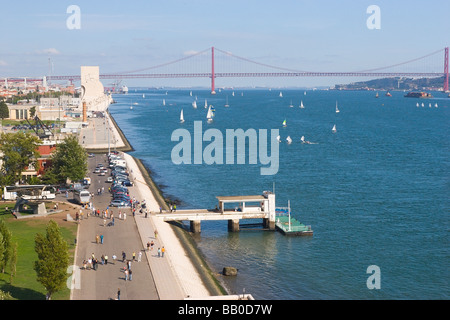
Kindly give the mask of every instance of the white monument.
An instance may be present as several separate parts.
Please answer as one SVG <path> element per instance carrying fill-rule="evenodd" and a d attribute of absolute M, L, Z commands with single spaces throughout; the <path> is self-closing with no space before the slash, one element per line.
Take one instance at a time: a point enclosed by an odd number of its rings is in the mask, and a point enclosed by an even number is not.
<path fill-rule="evenodd" d="M 86 103 L 87 110 L 92 111 L 105 111 L 108 107 L 111 102 L 111 97 L 104 93 L 104 87 L 99 78 L 99 66 L 81 66 L 81 101 Z M 82 104 L 80 107 L 82 108 Z"/>

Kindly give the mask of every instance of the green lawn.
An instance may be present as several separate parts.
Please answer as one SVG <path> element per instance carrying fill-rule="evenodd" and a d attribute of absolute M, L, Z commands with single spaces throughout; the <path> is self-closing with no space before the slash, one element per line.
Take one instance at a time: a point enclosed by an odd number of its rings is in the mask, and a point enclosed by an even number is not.
<path fill-rule="evenodd" d="M 10 281 L 9 268 L 5 274 L 0 274 L 0 289 L 11 294 L 14 299 L 21 300 L 44 300 L 46 292 L 44 288 L 36 279 L 36 273 L 33 268 L 34 263 L 37 259 L 37 255 L 34 249 L 34 240 L 37 233 L 45 234 L 48 221 L 52 218 L 52 214 L 45 218 L 16 219 L 10 214 L 5 212 L 5 205 L 10 207 L 14 206 L 10 204 L 0 204 L 0 219 L 4 219 L 8 227 L 12 234 L 13 242 L 18 243 L 17 252 L 17 260 L 16 275 L 11 286 Z M 76 236 L 77 226 L 75 223 L 62 223 L 62 219 L 53 219 L 60 225 L 62 234 L 69 244 L 70 256 L 70 262 L 72 262 L 75 248 L 74 244 L 74 240 Z M 66 288 L 52 295 L 52 300 L 68 300 L 70 296 L 70 290 Z"/>

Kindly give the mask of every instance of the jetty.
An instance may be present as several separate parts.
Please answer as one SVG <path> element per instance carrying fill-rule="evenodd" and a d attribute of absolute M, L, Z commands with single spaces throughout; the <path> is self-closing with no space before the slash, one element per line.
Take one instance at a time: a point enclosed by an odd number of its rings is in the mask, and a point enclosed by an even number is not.
<path fill-rule="evenodd" d="M 244 219 L 262 219 L 262 225 L 265 230 L 278 230 L 285 235 L 312 235 L 311 226 L 306 226 L 290 216 L 290 208 L 285 215 L 284 208 L 276 208 L 275 203 L 275 194 L 269 191 L 265 191 L 260 195 L 228 196 L 217 196 L 218 204 L 215 209 L 194 209 L 174 210 L 161 212 L 155 215 L 167 222 L 174 221 L 189 221 L 190 225 L 190 231 L 194 233 L 201 233 L 201 221 L 207 221 L 228 220 L 228 231 L 235 232 L 240 230 L 240 221 Z"/>

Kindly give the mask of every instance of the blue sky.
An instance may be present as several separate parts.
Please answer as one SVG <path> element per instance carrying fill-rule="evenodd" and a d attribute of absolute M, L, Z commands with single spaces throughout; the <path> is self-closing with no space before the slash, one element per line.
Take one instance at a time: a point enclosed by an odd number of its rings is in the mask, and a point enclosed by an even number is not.
<path fill-rule="evenodd" d="M 358 71 L 389 65 L 416 58 L 449 46 L 450 14 L 450 1 L 416 1 L 344 0 L 340 1 L 324 0 L 284 0 L 270 1 L 236 0 L 219 1 L 195 0 L 97 1 L 21 1 L 3 1 L 0 23 L 0 77 L 11 76 L 41 76 L 49 73 L 48 61 L 51 57 L 54 75 L 66 75 L 79 74 L 80 65 L 99 65 L 101 74 L 144 68 L 171 61 L 213 46 L 261 63 L 299 70 L 322 71 Z M 227 79 L 216 79 L 217 85 L 294 85 L 305 86 L 328 85 L 359 80 L 354 78 L 264 79 Z M 208 86 L 208 79 L 147 80 L 128 80 L 130 85 L 183 85 L 196 84 Z M 365 10 L 373 3 L 381 8 L 381 30 L 369 30 L 365 24 L 370 15 Z M 69 30 L 65 24 L 70 15 L 66 13 L 67 7 L 73 4 L 79 6 L 81 11 L 81 29 Z M 443 61 L 443 57 L 438 56 L 435 60 Z"/>

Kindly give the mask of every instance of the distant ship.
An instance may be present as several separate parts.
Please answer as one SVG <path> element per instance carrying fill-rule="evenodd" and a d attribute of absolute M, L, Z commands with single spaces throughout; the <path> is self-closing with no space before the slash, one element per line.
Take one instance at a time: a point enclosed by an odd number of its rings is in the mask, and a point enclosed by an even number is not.
<path fill-rule="evenodd" d="M 126 86 L 122 86 L 121 90 L 120 91 L 121 93 L 126 94 L 128 93 L 128 87 Z"/>
<path fill-rule="evenodd" d="M 409 93 L 404 96 L 404 97 L 421 98 L 430 98 L 434 97 L 429 93 L 425 92 L 409 92 Z"/>

